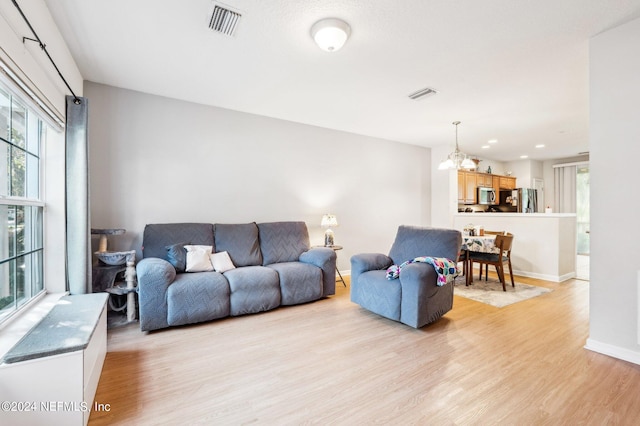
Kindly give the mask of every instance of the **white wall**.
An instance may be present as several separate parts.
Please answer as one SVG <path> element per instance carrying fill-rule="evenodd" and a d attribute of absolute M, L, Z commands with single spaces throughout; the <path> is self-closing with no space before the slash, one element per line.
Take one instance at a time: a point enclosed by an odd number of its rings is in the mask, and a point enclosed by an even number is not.
<path fill-rule="evenodd" d="M 45 54 L 36 43 L 30 42 L 23 44 L 22 37 L 32 35 L 20 14 L 10 1 L 2 1 L 0 5 L 0 59 L 28 84 L 42 99 L 64 119 L 65 103 L 65 95 L 70 94 Z M 46 204 L 45 241 L 45 287 L 48 292 L 63 292 L 65 288 L 65 209 L 64 134 L 51 131 L 48 135 L 42 154 L 45 161 L 43 185 L 44 200 Z M 45 43 L 50 54 L 76 94 L 82 96 L 82 77 L 49 13 L 47 6 L 43 0 L 19 1 L 20 6 L 41 39 Z"/>
<path fill-rule="evenodd" d="M 519 188 L 533 188 L 533 179 L 540 178 L 538 179 L 543 179 L 543 167 L 542 162 L 534 160 L 517 160 L 519 161 L 506 162 L 505 167 L 512 172 L 512 176 L 516 177 L 516 186 Z"/>
<path fill-rule="evenodd" d="M 457 212 L 457 170 L 438 170 L 439 165 L 448 155 L 452 149 L 446 145 L 440 145 L 432 148 L 431 153 L 431 226 L 442 228 L 452 228 L 453 224 L 453 214 Z"/>
<path fill-rule="evenodd" d="M 640 209 L 640 199 L 636 190 L 638 171 L 637 160 L 640 156 L 640 121 L 638 117 L 638 100 L 640 96 L 640 56 L 637 51 L 640 44 L 640 20 L 636 20 L 596 36 L 590 42 L 590 166 L 591 210 L 590 331 L 587 348 L 640 364 L 638 297 L 640 293 L 640 247 L 637 243 L 639 231 L 637 213 Z"/>
<path fill-rule="evenodd" d="M 323 230 L 319 225 L 323 213 L 337 214 L 339 227 L 335 229 L 336 243 L 345 247 L 338 255 L 339 270 L 350 270 L 350 256 L 360 252 L 388 252 L 399 224 L 428 225 L 431 220 L 430 149 L 166 98 L 89 82 L 85 82 L 85 94 L 90 103 L 90 131 L 91 219 L 93 228 L 126 228 L 125 236 L 111 237 L 111 249 L 140 249 L 144 224 L 189 221 L 202 222 L 237 223 L 290 220 L 302 220 L 308 223 L 312 244 L 323 244 Z"/>

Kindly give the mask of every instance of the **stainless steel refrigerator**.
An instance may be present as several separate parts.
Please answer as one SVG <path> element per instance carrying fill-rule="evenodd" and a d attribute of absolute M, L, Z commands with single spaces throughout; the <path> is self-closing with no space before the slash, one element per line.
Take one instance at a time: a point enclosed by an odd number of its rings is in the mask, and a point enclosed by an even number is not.
<path fill-rule="evenodd" d="M 530 188 L 518 188 L 512 191 L 512 206 L 517 207 L 517 212 L 526 213 L 534 213 L 538 212 L 537 203 L 537 193 L 536 189 Z"/>

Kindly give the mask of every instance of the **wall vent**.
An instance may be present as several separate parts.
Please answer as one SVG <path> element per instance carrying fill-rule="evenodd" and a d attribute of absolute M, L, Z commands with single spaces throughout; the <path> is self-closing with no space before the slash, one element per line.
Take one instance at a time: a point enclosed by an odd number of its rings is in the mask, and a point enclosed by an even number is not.
<path fill-rule="evenodd" d="M 423 97 L 437 94 L 436 90 L 432 88 L 425 88 L 420 90 L 419 90 L 407 96 L 411 99 L 416 100 L 423 98 Z"/>
<path fill-rule="evenodd" d="M 209 23 L 209 28 L 214 31 L 226 35 L 233 36 L 237 27 L 239 21 L 242 15 L 238 12 L 231 9 L 225 5 L 218 4 L 214 4 L 214 6 Z"/>

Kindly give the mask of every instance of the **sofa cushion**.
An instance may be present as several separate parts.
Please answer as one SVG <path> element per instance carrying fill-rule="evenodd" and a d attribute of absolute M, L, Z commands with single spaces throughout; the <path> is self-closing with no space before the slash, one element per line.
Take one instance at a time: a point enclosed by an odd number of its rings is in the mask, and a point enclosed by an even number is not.
<path fill-rule="evenodd" d="M 250 266 L 235 269 L 228 271 L 223 274 L 229 283 L 230 291 L 230 315 L 234 316 L 265 311 L 278 307 L 281 301 L 279 280 L 278 273 L 272 269 L 261 266 Z"/>
<path fill-rule="evenodd" d="M 210 258 L 212 251 L 212 246 L 194 245 L 186 245 L 185 248 L 187 250 L 186 261 L 186 272 L 202 272 L 213 271 L 213 267 Z"/>
<path fill-rule="evenodd" d="M 402 292 L 400 280 L 389 281 L 386 277 L 386 270 L 376 270 L 362 273 L 358 278 L 358 282 L 351 286 L 351 297 L 352 301 L 369 310 L 375 313 L 393 320 L 400 321 L 401 309 L 401 300 Z"/>
<path fill-rule="evenodd" d="M 260 247 L 258 233 L 258 226 L 254 223 L 246 224 L 214 224 L 215 252 L 227 251 L 233 263 L 237 267 L 262 265 L 262 256 L 260 251 Z"/>
<path fill-rule="evenodd" d="M 316 266 L 299 262 L 282 262 L 266 266 L 277 271 L 280 279 L 281 301 L 281 305 L 291 305 L 309 302 L 321 298 L 323 294 L 323 281 L 322 270 Z"/>
<path fill-rule="evenodd" d="M 399 265 L 408 260 L 421 256 L 444 257 L 452 260 L 456 260 L 460 249 L 460 231 L 449 229 L 428 228 L 402 225 L 398 229 L 396 238 L 390 250 L 389 256 L 395 264 Z"/>
<path fill-rule="evenodd" d="M 260 242 L 260 246 L 263 258 L 263 265 L 268 265 L 281 262 L 291 262 L 298 261 L 301 254 L 309 249 L 309 237 L 307 227 L 305 222 L 273 222 L 258 224 Z"/>
<path fill-rule="evenodd" d="M 173 244 L 166 247 L 167 251 L 166 260 L 168 260 L 172 265 L 178 273 L 185 272 L 186 266 L 186 250 L 184 246 L 191 243 L 180 243 L 176 244 Z"/>
<path fill-rule="evenodd" d="M 235 266 L 232 262 L 227 251 L 222 252 L 214 253 L 210 255 L 210 260 L 213 267 L 216 272 L 222 273 L 235 268 Z"/>
<path fill-rule="evenodd" d="M 221 273 L 214 272 L 202 272 L 189 274 L 178 274 L 174 282 L 167 289 L 167 323 L 172 326 L 207 321 L 228 316 L 230 311 L 229 296 L 230 292 L 228 283 Z"/>
<path fill-rule="evenodd" d="M 145 226 L 143 237 L 143 246 L 142 250 L 144 258 L 154 257 L 168 260 L 166 247 L 170 245 L 182 242 L 188 242 L 195 245 L 214 245 L 213 228 L 213 224 L 197 223 L 175 223 L 171 224 L 149 224 Z"/>

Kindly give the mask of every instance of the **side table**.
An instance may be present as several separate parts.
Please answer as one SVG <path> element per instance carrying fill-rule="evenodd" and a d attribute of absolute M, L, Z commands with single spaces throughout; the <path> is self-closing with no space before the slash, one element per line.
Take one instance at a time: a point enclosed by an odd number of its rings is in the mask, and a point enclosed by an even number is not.
<path fill-rule="evenodd" d="M 320 247 L 329 248 L 333 250 L 336 252 L 343 249 L 343 246 L 336 245 L 330 246 L 319 245 L 313 247 Z M 342 282 L 344 287 L 346 287 L 346 284 L 336 264 L 336 271 L 339 277 L 338 281 L 337 279 L 336 281 Z"/>

